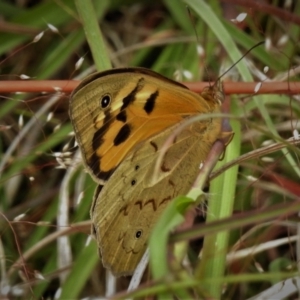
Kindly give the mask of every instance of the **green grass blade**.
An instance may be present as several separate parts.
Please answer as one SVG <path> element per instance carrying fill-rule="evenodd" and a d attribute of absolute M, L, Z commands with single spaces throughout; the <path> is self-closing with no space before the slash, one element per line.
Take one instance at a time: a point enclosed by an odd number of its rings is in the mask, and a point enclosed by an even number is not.
<path fill-rule="evenodd" d="M 62 287 L 62 290 L 59 299 L 78 299 L 81 291 L 89 277 L 96 264 L 99 262 L 99 256 L 98 256 L 96 243 L 93 240 L 89 245 L 82 249 L 82 252 L 78 256 L 72 267 L 72 271 L 67 278 Z"/>
<path fill-rule="evenodd" d="M 80 16 L 83 25 L 87 40 L 89 44 L 96 66 L 99 71 L 109 69 L 111 68 L 110 60 L 104 40 L 104 39 L 98 25 L 98 20 L 96 16 L 92 1 L 88 0 L 77 0 L 75 1 L 77 8 L 77 10 Z M 103 3 L 102 9 L 104 13 L 104 9 L 108 6 L 108 1 L 101 1 L 102 5 Z"/>

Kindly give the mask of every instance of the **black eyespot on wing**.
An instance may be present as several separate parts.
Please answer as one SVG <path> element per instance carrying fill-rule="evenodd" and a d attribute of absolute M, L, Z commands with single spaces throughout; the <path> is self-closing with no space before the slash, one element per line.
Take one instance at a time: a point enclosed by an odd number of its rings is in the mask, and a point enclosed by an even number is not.
<path fill-rule="evenodd" d="M 105 134 L 106 134 L 110 127 L 112 122 L 110 121 L 105 121 L 110 119 L 110 115 L 108 112 L 107 115 L 105 117 L 103 126 L 97 130 L 94 134 L 92 142 L 92 146 L 94 151 L 96 151 L 102 144 L 104 140 L 103 138 Z"/>
<path fill-rule="evenodd" d="M 147 99 L 145 104 L 144 107 L 145 112 L 149 115 L 153 110 L 154 109 L 156 100 L 159 95 L 159 92 L 157 91 L 153 93 L 152 93 L 148 99 Z"/>
<path fill-rule="evenodd" d="M 131 182 L 131 184 L 133 187 L 136 183 L 136 180 L 134 178 Z"/>
<path fill-rule="evenodd" d="M 92 147 L 94 151 L 92 155 L 87 159 L 87 163 L 88 165 L 91 169 L 94 175 L 101 180 L 106 181 L 107 181 L 112 174 L 115 170 L 117 168 L 112 168 L 111 170 L 107 170 L 105 171 L 101 170 L 101 161 L 102 157 L 97 154 L 97 150 L 101 147 L 104 141 L 104 137 L 107 132 L 109 129 L 113 120 L 110 113 L 109 109 L 104 112 L 105 116 L 103 124 L 103 126 L 97 130 L 94 134 L 92 141 Z"/>
<path fill-rule="evenodd" d="M 143 77 L 139 79 L 136 86 L 135 87 L 127 96 L 123 98 L 123 104 L 121 108 L 121 111 L 125 109 L 129 104 L 134 102 L 136 95 L 145 85 L 145 81 Z"/>
<path fill-rule="evenodd" d="M 105 109 L 110 106 L 111 100 L 111 96 L 108 94 L 104 95 L 100 100 L 100 107 L 103 109 Z"/>
<path fill-rule="evenodd" d="M 136 172 L 140 167 L 139 165 L 136 165 L 135 168 Z"/>
<path fill-rule="evenodd" d="M 129 136 L 130 136 L 131 130 L 130 126 L 127 124 L 123 125 L 122 127 L 116 136 L 114 140 L 114 145 L 117 146 L 122 143 L 126 141 Z"/>
<path fill-rule="evenodd" d="M 153 147 L 155 152 L 159 151 L 158 150 L 158 147 L 156 143 L 152 141 L 150 141 L 150 145 Z"/>
<path fill-rule="evenodd" d="M 115 167 L 109 170 L 105 171 L 101 170 L 101 157 L 100 157 L 95 153 L 93 153 L 89 160 L 89 165 L 93 173 L 97 178 L 101 180 L 106 181 L 109 179 L 116 169 L 118 167 Z"/>
<path fill-rule="evenodd" d="M 139 239 L 142 235 L 142 230 L 138 230 L 137 232 L 136 230 L 135 237 L 137 239 Z"/>
<path fill-rule="evenodd" d="M 117 120 L 122 122 L 125 123 L 127 119 L 127 115 L 125 110 L 123 110 L 117 114 L 116 119 Z"/>

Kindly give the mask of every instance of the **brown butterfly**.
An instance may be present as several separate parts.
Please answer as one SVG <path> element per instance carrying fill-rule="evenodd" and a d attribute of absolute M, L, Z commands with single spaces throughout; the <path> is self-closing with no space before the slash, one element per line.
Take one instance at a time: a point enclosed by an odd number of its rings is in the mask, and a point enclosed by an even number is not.
<path fill-rule="evenodd" d="M 221 119 L 208 117 L 204 120 L 192 123 L 179 133 L 164 155 L 157 177 L 153 178 L 154 167 L 165 141 L 177 127 L 193 116 L 205 114 L 218 113 L 224 97 L 221 89 L 215 85 L 206 89 L 199 95 L 189 90 L 185 86 L 147 69 L 139 68 L 123 68 L 96 73 L 85 79 L 72 93 L 70 103 L 70 116 L 78 143 L 82 153 L 84 165 L 93 178 L 99 185 L 96 190 L 91 210 L 92 231 L 98 243 L 104 266 L 110 269 L 115 276 L 132 274 L 147 248 L 147 241 L 151 230 L 164 209 L 174 197 L 187 193 L 199 171 L 199 166 L 205 159 L 212 145 L 221 134 Z"/>

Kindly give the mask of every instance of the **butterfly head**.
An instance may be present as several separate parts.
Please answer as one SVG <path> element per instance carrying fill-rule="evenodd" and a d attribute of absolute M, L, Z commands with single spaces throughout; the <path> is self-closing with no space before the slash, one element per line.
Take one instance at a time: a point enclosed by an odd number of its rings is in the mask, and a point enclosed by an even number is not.
<path fill-rule="evenodd" d="M 221 106 L 224 101 L 225 95 L 223 90 L 223 86 L 221 80 L 217 80 L 214 85 L 210 85 L 204 88 L 201 94 L 201 96 L 207 100 L 208 101 L 213 103 L 218 106 Z"/>

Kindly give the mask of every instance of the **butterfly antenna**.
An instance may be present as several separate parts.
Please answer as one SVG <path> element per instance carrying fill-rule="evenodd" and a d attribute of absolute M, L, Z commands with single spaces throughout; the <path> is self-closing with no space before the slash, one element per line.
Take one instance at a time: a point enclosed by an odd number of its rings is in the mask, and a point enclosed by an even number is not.
<path fill-rule="evenodd" d="M 265 43 L 265 41 L 260 41 L 262 42 L 259 42 L 253 46 L 248 50 L 246 52 L 241 58 L 236 61 L 233 65 L 217 78 L 216 82 L 217 82 L 225 75 L 237 65 L 240 61 L 254 49 L 259 46 Z"/>
<path fill-rule="evenodd" d="M 188 12 L 189 17 L 193 26 L 193 28 L 196 38 L 197 44 L 199 44 L 199 37 L 196 29 L 196 25 L 194 20 L 192 16 L 190 8 L 187 6 L 186 7 L 186 8 Z"/>

